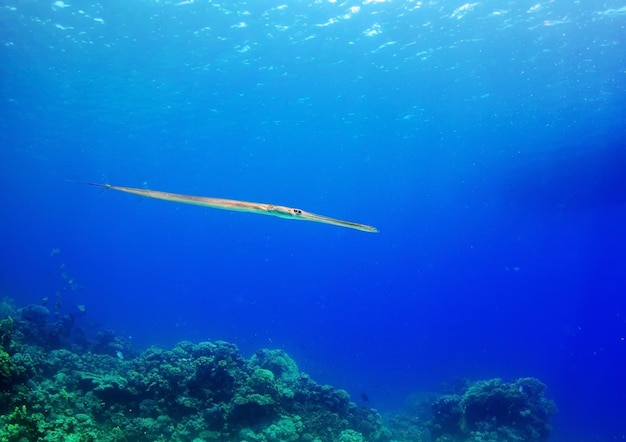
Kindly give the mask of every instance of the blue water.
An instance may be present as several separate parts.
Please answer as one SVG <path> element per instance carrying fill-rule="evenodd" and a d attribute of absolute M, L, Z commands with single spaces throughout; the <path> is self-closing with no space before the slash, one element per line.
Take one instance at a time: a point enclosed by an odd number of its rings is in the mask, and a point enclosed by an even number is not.
<path fill-rule="evenodd" d="M 535 376 L 543 381 L 559 409 L 552 438 L 556 441 L 605 441 L 626 439 L 626 62 L 626 3 L 622 0 L 599 2 L 546 2 L 362 1 L 233 2 L 201 1 L 40 1 L 4 0 L 0 2 L 0 232 L 0 294 L 22 305 L 47 297 L 69 312 L 84 304 L 89 330 L 114 329 L 139 347 L 218 339 L 235 342 L 246 355 L 264 347 L 285 349 L 316 381 L 370 396 L 369 405 L 383 411 L 401 408 L 411 392 L 436 391 L 456 377 L 477 378 Z M 67 179 L 285 205 L 378 227 L 379 234 L 153 200 L 73 183 Z"/>

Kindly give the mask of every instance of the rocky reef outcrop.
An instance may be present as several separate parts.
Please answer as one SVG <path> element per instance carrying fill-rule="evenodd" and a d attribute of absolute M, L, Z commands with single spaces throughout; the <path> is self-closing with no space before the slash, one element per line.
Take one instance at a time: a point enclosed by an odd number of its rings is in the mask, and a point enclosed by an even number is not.
<path fill-rule="evenodd" d="M 81 340 L 79 346 L 60 335 L 57 324 L 47 321 L 47 309 L 29 306 L 0 321 L 0 413 L 0 440 L 13 442 L 32 441 L 241 441 L 254 442 L 303 441 L 378 441 L 389 440 L 380 416 L 375 410 L 356 406 L 345 391 L 317 383 L 299 370 L 295 362 L 283 350 L 261 349 L 246 360 L 234 344 L 221 341 L 196 343 L 182 342 L 168 350 L 151 347 L 139 353 L 110 332 L 101 333 L 92 341 Z"/>
<path fill-rule="evenodd" d="M 412 407 L 383 419 L 375 409 L 354 404 L 346 391 L 318 383 L 299 370 L 293 359 L 280 349 L 261 349 L 246 359 L 234 344 L 222 341 L 193 343 L 184 341 L 169 349 L 153 347 L 140 351 L 111 331 L 103 331 L 89 339 L 76 324 L 85 309 L 80 309 L 73 315 L 50 314 L 46 308 L 31 305 L 17 310 L 4 302 L 0 307 L 0 439 L 9 442 L 47 441 L 112 442 L 232 441 L 247 442 L 429 442 L 483 442 L 546 441 L 551 432 L 549 421 L 555 410 L 554 404 L 545 397 L 545 386 L 535 378 L 524 378 L 508 383 L 495 379 L 465 384 L 450 394 L 422 394 Z"/>
<path fill-rule="evenodd" d="M 556 411 L 555 403 L 545 397 L 546 386 L 535 378 L 521 378 L 507 384 L 500 379 L 494 379 L 468 384 L 461 393 L 444 395 L 435 400 L 432 406 L 433 412 L 431 427 L 433 439 L 437 442 L 460 441 L 467 442 L 514 441 L 537 442 L 548 440 L 552 430 L 550 420 Z"/>

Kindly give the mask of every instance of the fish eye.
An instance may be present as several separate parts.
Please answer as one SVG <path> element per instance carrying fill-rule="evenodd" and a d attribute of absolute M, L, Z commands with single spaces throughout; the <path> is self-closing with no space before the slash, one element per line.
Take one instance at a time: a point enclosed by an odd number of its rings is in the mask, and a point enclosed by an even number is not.
<path fill-rule="evenodd" d="M 300 209 L 293 209 L 293 213 L 297 215 L 301 215 L 302 214 L 302 210 Z"/>

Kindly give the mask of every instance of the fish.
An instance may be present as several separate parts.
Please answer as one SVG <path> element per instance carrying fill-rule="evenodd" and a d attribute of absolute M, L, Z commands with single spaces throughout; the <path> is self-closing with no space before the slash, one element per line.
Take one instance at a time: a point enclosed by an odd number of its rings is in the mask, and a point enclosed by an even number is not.
<path fill-rule="evenodd" d="M 250 202 L 230 199 L 197 196 L 130 187 L 116 186 L 109 184 L 104 184 L 89 182 L 82 182 L 85 184 L 137 195 L 145 197 L 187 204 L 192 204 L 217 209 L 252 213 L 279 217 L 284 219 L 309 221 L 343 227 L 371 233 L 375 233 L 379 232 L 377 228 L 372 226 L 354 222 L 342 220 L 312 213 L 296 208 L 270 204 Z"/>

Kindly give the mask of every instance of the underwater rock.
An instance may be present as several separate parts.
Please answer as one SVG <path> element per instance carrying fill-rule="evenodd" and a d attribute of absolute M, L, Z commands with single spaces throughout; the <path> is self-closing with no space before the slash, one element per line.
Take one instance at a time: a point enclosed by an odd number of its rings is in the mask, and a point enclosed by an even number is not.
<path fill-rule="evenodd" d="M 135 395 L 128 388 L 128 383 L 125 378 L 117 374 L 98 374 L 83 372 L 78 372 L 77 375 L 79 378 L 78 385 L 78 389 L 85 391 L 92 391 L 96 397 L 100 399 L 104 404 L 111 403 L 127 403 L 135 400 Z"/>
<path fill-rule="evenodd" d="M 31 304 L 24 307 L 19 310 L 20 316 L 22 320 L 38 325 L 46 325 L 50 312 L 45 306 L 37 304 Z"/>
<path fill-rule="evenodd" d="M 74 348 L 77 350 L 86 350 L 88 346 L 87 338 L 84 336 L 84 332 L 78 324 L 79 320 L 85 313 L 84 307 L 79 306 L 77 311 L 60 316 L 57 311 L 53 316 L 45 305 L 35 304 L 31 304 L 17 310 L 18 315 L 15 318 L 15 327 L 25 338 L 25 342 L 39 346 L 44 349 L 49 350 L 64 348 Z"/>
<path fill-rule="evenodd" d="M 459 424 L 462 422 L 463 415 L 463 411 L 461 407 L 461 398 L 456 395 L 445 395 L 434 402 L 432 406 L 433 410 L 433 416 L 432 433 L 435 438 L 442 435 L 451 435 L 456 436 L 464 434 Z"/>
<path fill-rule="evenodd" d="M 445 395 L 434 402 L 431 432 L 436 440 L 447 440 L 447 436 L 461 437 L 464 441 L 481 440 L 486 434 L 499 440 L 518 440 L 532 442 L 546 441 L 551 434 L 550 418 L 557 412 L 553 402 L 545 398 L 546 386 L 534 378 L 521 378 L 507 384 L 498 379 L 477 382 L 469 386 L 463 394 Z"/>
<path fill-rule="evenodd" d="M 278 416 L 278 405 L 270 395 L 252 394 L 237 395 L 234 399 L 227 414 L 229 425 L 235 427 L 255 426 L 263 422 L 267 422 Z"/>
<path fill-rule="evenodd" d="M 136 351 L 132 347 L 129 342 L 121 337 L 111 330 L 105 330 L 98 333 L 89 347 L 90 350 L 96 353 L 109 355 L 117 357 L 121 359 L 128 357 L 136 356 Z"/>

